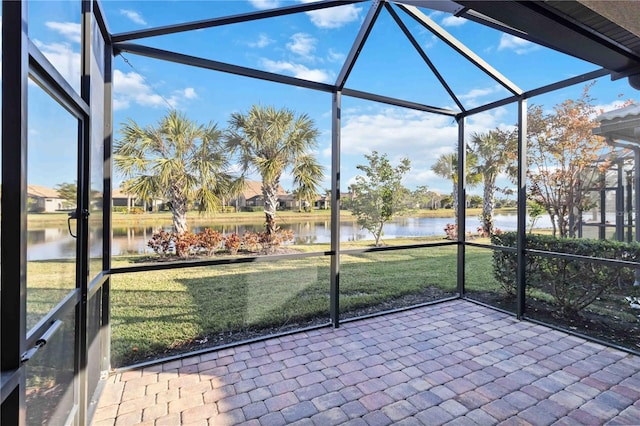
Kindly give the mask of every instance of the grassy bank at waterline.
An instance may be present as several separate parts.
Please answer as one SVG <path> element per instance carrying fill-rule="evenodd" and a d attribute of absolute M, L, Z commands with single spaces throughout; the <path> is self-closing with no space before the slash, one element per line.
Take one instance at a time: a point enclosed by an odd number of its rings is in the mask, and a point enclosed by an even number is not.
<path fill-rule="evenodd" d="M 197 225 L 212 223 L 254 223 L 264 220 L 264 212 L 219 213 L 206 215 L 194 211 L 188 213 L 188 222 Z M 170 224 L 172 219 L 171 212 L 164 212 L 130 213 L 112 213 L 112 224 L 120 226 L 128 225 L 155 226 Z M 62 224 L 66 226 L 69 213 L 61 212 L 55 213 L 31 213 L 27 214 L 29 228 L 34 229 L 46 225 Z M 323 220 L 331 220 L 331 210 L 314 210 L 310 212 L 282 211 L 277 212 L 277 219 L 284 221 Z M 454 219 L 454 209 L 445 209 L 431 210 L 421 209 L 408 211 L 402 216 L 420 218 L 449 218 Z M 481 215 L 481 208 L 466 209 L 467 216 L 474 217 Z M 348 210 L 341 210 L 340 215 L 343 220 L 355 219 Z M 515 214 L 515 209 L 496 209 L 495 214 Z M 93 212 L 90 220 L 97 222 L 101 216 Z"/>

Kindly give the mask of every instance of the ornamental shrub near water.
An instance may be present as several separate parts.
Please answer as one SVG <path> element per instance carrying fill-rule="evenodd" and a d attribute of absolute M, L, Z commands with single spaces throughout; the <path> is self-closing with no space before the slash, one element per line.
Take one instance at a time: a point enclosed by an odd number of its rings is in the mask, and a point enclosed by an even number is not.
<path fill-rule="evenodd" d="M 598 299 L 602 295 L 619 286 L 631 286 L 634 281 L 634 269 L 627 266 L 607 264 L 590 258 L 611 259 L 635 262 L 640 261 L 640 244 L 601 240 L 556 238 L 544 235 L 529 234 L 526 238 L 526 249 L 585 256 L 585 260 L 560 257 L 550 257 L 540 254 L 526 253 L 526 280 L 527 288 L 537 288 L 550 295 L 559 309 L 561 315 L 567 317 L 574 316 Z M 507 296 L 512 296 L 516 294 L 517 253 L 495 250 L 493 254 L 494 276 Z M 516 247 L 516 232 L 508 232 L 500 235 L 492 235 L 491 240 L 494 245 L 509 247 Z"/>
<path fill-rule="evenodd" d="M 201 256 L 213 256 L 223 251 L 233 255 L 237 254 L 239 251 L 272 253 L 283 244 L 293 241 L 294 235 L 292 231 L 279 229 L 269 236 L 266 232 L 254 233 L 247 231 L 241 236 L 236 233 L 224 235 L 207 227 L 202 231 L 196 234 L 189 232 L 180 233 L 168 232 L 161 230 L 155 232 L 147 244 L 155 253 L 164 258 L 173 255 L 182 258 Z"/>

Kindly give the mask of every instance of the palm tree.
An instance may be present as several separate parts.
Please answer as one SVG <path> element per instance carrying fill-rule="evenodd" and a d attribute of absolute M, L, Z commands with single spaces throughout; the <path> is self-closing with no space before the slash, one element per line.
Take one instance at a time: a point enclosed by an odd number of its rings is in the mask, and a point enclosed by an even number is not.
<path fill-rule="evenodd" d="M 434 173 L 439 176 L 452 181 L 453 184 L 452 189 L 454 211 L 456 222 L 458 217 L 458 201 L 459 197 L 458 190 L 458 160 L 457 153 L 441 154 L 431 168 Z M 466 173 L 466 185 L 473 186 L 479 182 L 479 176 L 471 171 L 477 160 L 472 152 L 467 152 Z"/>
<path fill-rule="evenodd" d="M 483 234 L 488 236 L 492 234 L 494 230 L 493 213 L 495 206 L 496 179 L 500 173 L 506 172 L 512 175 L 515 173 L 514 166 L 517 159 L 517 139 L 514 131 L 504 131 L 497 128 L 486 133 L 474 133 L 472 136 L 472 145 L 473 151 L 478 160 L 478 164 L 473 167 L 473 171 L 481 176 L 484 184 L 483 193 L 482 215 L 481 217 Z"/>
<path fill-rule="evenodd" d="M 300 202 L 301 202 L 300 207 L 305 202 L 312 206 L 319 195 L 319 186 L 322 180 L 324 168 L 316 162 L 316 158 L 309 154 L 301 156 L 293 168 L 295 192 Z"/>
<path fill-rule="evenodd" d="M 229 127 L 226 139 L 227 147 L 231 152 L 239 154 L 239 161 L 243 172 L 257 171 L 262 177 L 262 192 L 264 199 L 264 210 L 266 218 L 266 233 L 271 236 L 276 230 L 275 218 L 278 201 L 277 194 L 281 176 L 288 168 L 292 172 L 295 184 L 305 192 L 305 197 L 317 193 L 317 186 L 323 175 L 323 169 L 309 152 L 316 146 L 316 139 L 319 133 L 312 120 L 305 114 L 297 116 L 291 111 L 285 108 L 278 110 L 273 107 L 253 105 L 247 113 L 233 113 L 229 121 Z"/>
<path fill-rule="evenodd" d="M 163 198 L 169 201 L 169 207 L 172 214 L 174 232 L 181 233 L 187 232 L 187 210 L 190 203 L 196 203 L 200 212 L 210 212 L 218 210 L 221 204 L 221 198 L 230 197 L 242 189 L 244 182 L 228 173 L 229 166 L 222 141 L 223 132 L 214 124 L 201 125 L 190 120 L 184 115 L 172 110 L 159 120 L 157 126 L 142 127 L 130 118 L 120 131 L 122 137 L 114 146 L 114 165 L 126 179 L 122 186 L 123 190 L 133 193 L 142 199 Z"/>

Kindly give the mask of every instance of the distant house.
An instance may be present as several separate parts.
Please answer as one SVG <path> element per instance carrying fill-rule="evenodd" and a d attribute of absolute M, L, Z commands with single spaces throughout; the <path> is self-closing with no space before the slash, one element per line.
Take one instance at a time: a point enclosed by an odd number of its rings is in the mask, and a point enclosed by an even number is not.
<path fill-rule="evenodd" d="M 230 205 L 239 209 L 246 207 L 257 207 L 264 206 L 264 198 L 262 194 L 262 183 L 258 181 L 247 180 L 245 188 L 243 192 L 239 196 L 234 199 L 230 200 Z M 277 194 L 279 202 L 279 207 L 286 208 L 291 208 L 294 202 L 293 197 L 289 194 L 279 185 Z"/>
<path fill-rule="evenodd" d="M 54 212 L 75 209 L 76 205 L 60 197 L 58 191 L 54 189 L 38 185 L 27 184 L 28 210 L 30 212 Z"/>
<path fill-rule="evenodd" d="M 151 200 L 151 201 L 139 199 L 135 194 L 125 192 L 120 189 L 112 189 L 112 207 L 124 207 L 129 211 L 133 208 L 139 208 L 145 211 L 157 211 L 163 208 L 164 204 L 164 200 L 157 198 Z"/>
<path fill-rule="evenodd" d="M 318 196 L 314 202 L 314 208 L 322 210 L 325 210 L 330 208 L 330 196 L 326 194 Z"/>

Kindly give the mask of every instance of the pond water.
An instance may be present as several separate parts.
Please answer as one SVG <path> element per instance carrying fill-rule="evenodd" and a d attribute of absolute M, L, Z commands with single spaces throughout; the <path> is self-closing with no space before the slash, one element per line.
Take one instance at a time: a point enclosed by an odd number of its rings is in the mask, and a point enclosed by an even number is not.
<path fill-rule="evenodd" d="M 75 241 L 69 235 L 66 227 L 50 227 L 48 228 L 28 231 L 28 245 L 27 256 L 28 260 L 39 260 L 75 257 Z M 383 239 L 392 239 L 402 237 L 445 236 L 444 229 L 448 223 L 453 223 L 453 218 L 420 218 L 402 217 L 385 224 Z M 151 249 L 147 247 L 147 243 L 158 227 L 114 227 L 112 235 L 112 255 L 153 253 Z M 283 229 L 293 230 L 296 244 L 330 243 L 331 221 L 286 221 L 282 220 L 277 223 Z M 357 241 L 374 239 L 369 232 L 360 229 L 355 221 L 343 221 L 340 226 L 340 241 Z M 207 226 L 224 234 L 235 232 L 241 235 L 244 231 L 257 232 L 263 231 L 263 222 L 229 225 L 216 224 Z M 516 215 L 496 215 L 495 220 L 496 228 L 506 231 L 516 230 Z M 467 231 L 475 232 L 480 223 L 479 217 L 468 217 L 466 223 Z M 89 238 L 97 243 L 91 245 L 91 256 L 100 256 L 102 250 L 101 241 L 97 238 Z M 535 227 L 550 227 L 548 219 L 540 218 Z M 200 232 L 205 226 L 197 226 L 190 229 L 194 232 Z M 168 223 L 163 229 L 170 231 L 172 226 Z"/>

